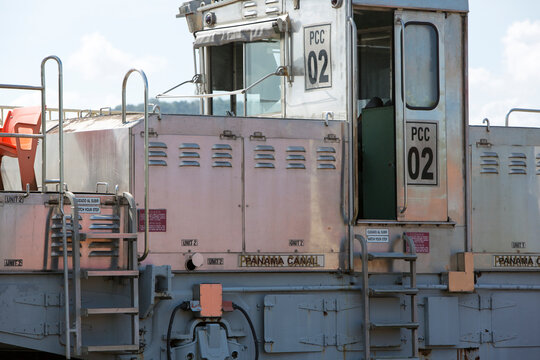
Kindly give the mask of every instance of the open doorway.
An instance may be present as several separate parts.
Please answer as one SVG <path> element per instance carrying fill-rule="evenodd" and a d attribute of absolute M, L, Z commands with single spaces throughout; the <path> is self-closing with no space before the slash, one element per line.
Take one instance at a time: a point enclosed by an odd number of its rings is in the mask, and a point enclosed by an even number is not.
<path fill-rule="evenodd" d="M 358 102 L 359 116 L 357 126 L 358 160 L 357 166 L 358 174 L 357 178 L 358 210 L 358 219 L 393 220 L 397 219 L 396 208 L 396 169 L 394 91 L 394 45 L 393 11 L 385 11 L 359 10 L 354 13 L 354 18 L 358 32 L 357 52 L 358 56 Z"/>

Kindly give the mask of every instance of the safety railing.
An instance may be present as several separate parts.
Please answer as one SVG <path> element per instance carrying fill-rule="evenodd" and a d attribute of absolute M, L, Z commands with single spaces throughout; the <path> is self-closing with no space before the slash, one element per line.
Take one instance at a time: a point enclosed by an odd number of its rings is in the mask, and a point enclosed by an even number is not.
<path fill-rule="evenodd" d="M 111 110 L 104 114 L 103 109 L 97 110 L 87 109 L 63 108 L 63 119 L 76 118 L 80 118 L 93 116 L 104 115 L 121 115 L 121 110 Z M 54 108 L 48 107 L 46 110 L 47 118 L 41 120 L 50 121 L 57 120 L 57 116 L 53 117 L 54 114 L 58 114 L 59 110 L 58 108 Z M 2 119 L 4 119 L 6 112 L 20 107 L 22 106 L 14 106 L 0 105 L 0 126 L 2 123 Z M 69 116 L 71 114 L 74 116 Z"/>
<path fill-rule="evenodd" d="M 192 98 L 201 99 L 219 97 L 237 95 L 243 95 L 244 99 L 244 113 L 247 117 L 247 92 L 264 81 L 271 77 L 276 76 L 287 76 L 288 72 L 287 68 L 283 66 L 279 66 L 274 72 L 269 73 L 261 78 L 254 82 L 250 85 L 242 89 L 232 91 L 217 93 L 204 94 L 194 95 L 168 95 L 169 92 L 185 84 L 190 83 L 198 84 L 201 83 L 202 76 L 198 74 L 194 76 L 192 80 L 185 81 L 166 91 L 155 96 L 157 99 L 162 98 L 185 98 L 187 99 Z"/>
<path fill-rule="evenodd" d="M 540 109 L 536 109 L 518 108 L 513 108 L 509 110 L 505 117 L 505 126 L 508 127 L 509 125 L 509 118 L 512 113 L 516 112 L 535 113 L 540 113 Z"/>
<path fill-rule="evenodd" d="M 59 184 L 59 191 L 61 195 L 59 198 L 60 205 L 63 205 L 64 182 L 63 155 L 63 121 L 64 117 L 63 100 L 63 73 L 61 60 L 56 56 L 51 55 L 43 59 L 41 63 L 41 86 L 16 85 L 8 84 L 0 84 L 0 89 L 22 90 L 33 91 L 41 91 L 41 111 L 42 125 L 41 134 L 1 133 L 0 137 L 23 138 L 36 138 L 42 140 L 42 179 L 41 183 L 43 194 L 47 191 L 46 184 Z M 47 153 L 46 120 L 46 94 L 45 65 L 49 60 L 53 60 L 57 62 L 58 68 L 58 110 L 59 116 L 58 120 L 59 136 L 59 179 L 47 179 L 46 171 L 47 167 L 46 163 Z"/>
<path fill-rule="evenodd" d="M 143 261 L 148 256 L 149 250 L 149 140 L 148 109 L 148 82 L 144 71 L 136 69 L 130 69 L 126 74 L 123 80 L 122 89 L 122 123 L 126 124 L 126 87 L 129 76 L 134 72 L 138 72 L 142 76 L 144 87 L 144 165 L 144 174 L 145 178 L 144 183 L 144 214 L 145 219 L 144 242 L 144 252 L 138 259 L 138 261 Z"/>

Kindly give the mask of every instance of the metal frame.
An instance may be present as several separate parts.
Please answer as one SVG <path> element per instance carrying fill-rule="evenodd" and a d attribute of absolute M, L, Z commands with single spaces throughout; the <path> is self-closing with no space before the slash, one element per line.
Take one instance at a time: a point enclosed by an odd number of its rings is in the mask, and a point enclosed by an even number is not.
<path fill-rule="evenodd" d="M 144 71 L 137 69 L 130 69 L 124 77 L 122 85 L 122 124 L 126 124 L 126 87 L 129 76 L 134 72 L 138 72 L 142 77 L 144 88 L 144 146 L 145 150 L 144 159 L 144 171 L 145 175 L 144 188 L 144 202 L 145 220 L 144 243 L 144 251 L 142 255 L 138 257 L 138 261 L 141 262 L 148 256 L 149 252 L 149 138 L 148 131 L 149 133 L 148 116 L 148 82 Z"/>

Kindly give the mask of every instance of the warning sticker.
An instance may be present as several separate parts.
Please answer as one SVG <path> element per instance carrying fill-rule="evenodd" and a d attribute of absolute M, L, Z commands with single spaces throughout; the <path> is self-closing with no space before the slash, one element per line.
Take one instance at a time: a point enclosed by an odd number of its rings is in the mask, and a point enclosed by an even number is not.
<path fill-rule="evenodd" d="M 79 197 L 81 198 L 77 198 L 78 208 L 79 213 L 84 213 L 97 214 L 101 213 L 100 203 L 102 198 L 98 197 Z"/>
<path fill-rule="evenodd" d="M 416 253 L 428 253 L 430 252 L 429 237 L 429 232 L 407 232 L 406 234 L 412 241 L 413 239 L 414 246 L 415 244 Z M 407 253 L 409 251 L 409 247 L 407 245 L 406 249 Z"/>
<path fill-rule="evenodd" d="M 150 209 L 149 216 L 149 232 L 166 232 L 166 228 L 167 218 L 166 209 Z M 138 209 L 138 232 L 145 232 L 145 209 Z"/>
<path fill-rule="evenodd" d="M 387 229 L 366 229 L 366 232 L 367 242 L 376 243 L 390 242 L 389 241 L 389 230 Z"/>

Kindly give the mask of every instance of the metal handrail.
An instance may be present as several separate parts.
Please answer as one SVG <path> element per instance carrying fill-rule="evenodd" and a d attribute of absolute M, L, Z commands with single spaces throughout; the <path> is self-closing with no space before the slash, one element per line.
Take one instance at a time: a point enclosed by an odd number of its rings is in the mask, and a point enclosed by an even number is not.
<path fill-rule="evenodd" d="M 401 88 L 403 96 L 402 101 L 403 124 L 402 125 L 403 153 L 403 184 L 404 188 L 403 207 L 399 208 L 400 214 L 404 214 L 407 209 L 408 205 L 408 190 L 407 173 L 408 161 L 406 152 L 407 150 L 406 122 L 406 81 L 405 70 L 406 66 L 405 61 L 406 61 L 405 54 L 405 26 L 404 22 L 401 18 L 397 20 L 401 27 L 401 57 L 402 61 L 401 70 L 401 75 L 402 81 Z"/>
<path fill-rule="evenodd" d="M 418 329 L 414 328 L 415 329 L 411 329 L 411 343 L 412 357 L 418 357 L 418 338 L 417 333 Z M 414 289 L 417 285 L 416 276 L 416 261 L 410 261 L 410 288 Z M 416 323 L 418 319 L 417 307 L 416 302 L 416 295 L 411 295 L 411 322 Z M 408 244 L 410 254 L 416 255 L 416 250 L 414 242 L 406 233 L 403 233 L 403 240 Z"/>
<path fill-rule="evenodd" d="M 162 115 L 160 105 L 158 104 L 152 104 L 152 103 L 148 105 L 151 106 L 152 106 L 152 114 L 157 114 L 157 119 L 160 120 L 162 119 Z"/>
<path fill-rule="evenodd" d="M 69 191 L 65 191 L 65 195 L 69 200 L 71 205 L 72 233 L 72 265 L 74 296 L 75 294 L 74 303 L 75 325 L 72 329 L 69 321 L 69 301 L 66 299 L 66 334 L 75 333 L 75 338 L 74 351 L 75 355 L 81 355 L 82 342 L 81 335 L 81 291 L 80 282 L 81 278 L 80 265 L 80 253 L 79 249 L 80 245 L 79 220 L 79 216 L 78 203 L 77 199 L 73 193 Z M 69 299 L 67 256 L 67 230 L 64 226 L 63 236 L 64 260 L 64 284 L 65 298 Z M 65 223 L 65 215 L 62 207 L 63 223 Z M 68 341 L 65 346 L 68 347 Z"/>
<path fill-rule="evenodd" d="M 356 71 L 350 71 L 348 78 L 348 138 L 348 210 L 347 219 L 349 242 L 349 270 L 354 273 L 354 237 L 353 224 L 355 216 L 354 195 L 354 152 L 354 123 L 357 111 L 356 106 L 356 83 Z M 356 69 L 357 60 L 356 46 L 347 47 L 347 61 L 352 68 Z M 357 41 L 357 29 L 353 18 L 349 16 L 347 19 L 348 27 L 350 32 L 349 39 L 355 45 Z"/>
<path fill-rule="evenodd" d="M 5 137 L 24 138 L 35 138 L 42 139 L 44 136 L 41 134 L 30 134 L 12 133 L 0 133 L 0 137 Z"/>
<path fill-rule="evenodd" d="M 202 75 L 200 74 L 195 74 L 190 80 L 184 81 L 177 85 L 167 90 L 161 94 L 157 95 L 164 95 L 177 88 L 184 85 L 189 83 L 198 84 L 202 83 Z"/>
<path fill-rule="evenodd" d="M 42 192 L 46 193 L 46 184 L 51 182 L 46 179 L 46 146 L 47 142 L 46 131 L 46 96 L 45 73 L 45 65 L 47 61 L 52 60 L 56 61 L 58 65 L 58 88 L 59 94 L 58 98 L 59 104 L 58 108 L 59 116 L 59 178 L 58 183 L 64 184 L 63 157 L 63 84 L 63 78 L 62 61 L 56 56 L 52 55 L 43 59 L 41 63 L 41 86 L 16 85 L 10 84 L 0 84 L 1 89 L 41 91 L 41 113 L 42 123 L 41 134 L 29 134 L 7 133 L 0 134 L 0 137 L 27 138 L 33 138 L 42 139 Z M 60 193 L 63 194 L 64 187 L 60 185 Z M 58 203 L 63 203 L 63 198 L 61 195 Z M 7 107 L 2 107 L 2 116 L 3 114 L 3 109 Z"/>
<path fill-rule="evenodd" d="M 144 71 L 136 69 L 130 69 L 124 77 L 122 85 L 122 123 L 126 124 L 126 87 L 129 76 L 134 72 L 138 72 L 142 76 L 144 87 L 144 147 L 145 151 L 144 158 L 144 172 L 145 176 L 144 187 L 144 206 L 145 220 L 144 243 L 144 252 L 138 259 L 139 262 L 143 261 L 149 255 L 149 138 L 148 131 L 149 133 L 148 116 L 148 82 Z"/>
<path fill-rule="evenodd" d="M 370 359 L 370 330 L 369 332 L 370 324 L 369 297 L 369 290 L 368 257 L 368 248 L 366 239 L 361 235 L 357 234 L 353 237 L 359 241 L 361 245 L 362 267 L 362 283 L 363 291 L 364 321 L 364 359 Z"/>
<path fill-rule="evenodd" d="M 50 60 L 56 61 L 58 68 L 58 105 L 59 117 L 58 121 L 59 141 L 59 179 L 60 189 L 59 202 L 60 206 L 63 206 L 64 180 L 64 168 L 63 145 L 63 119 L 64 121 L 63 112 L 63 69 L 61 60 L 56 56 L 52 55 L 43 59 L 41 63 L 41 84 L 42 92 L 41 90 L 42 100 L 42 134 L 44 135 L 42 145 L 42 192 L 46 193 L 46 137 L 45 135 L 47 131 L 45 118 L 46 116 L 46 97 L 45 64 Z"/>
<path fill-rule="evenodd" d="M 262 82 L 267 79 L 273 76 L 287 76 L 287 69 L 283 66 L 279 66 L 275 71 L 264 76 L 245 88 L 237 90 L 227 92 L 219 93 L 201 94 L 197 95 L 166 95 L 166 93 L 172 90 L 176 87 L 172 88 L 161 94 L 156 95 L 156 99 L 163 98 L 194 98 L 201 99 L 219 97 L 223 96 L 240 95 L 244 95 L 244 115 L 247 116 L 247 91 L 248 91 Z M 187 81 L 177 86 L 177 87 L 183 84 L 191 81 Z"/>
<path fill-rule="evenodd" d="M 540 113 L 540 109 L 535 109 L 517 108 L 513 108 L 509 110 L 505 117 L 505 126 L 508 127 L 509 125 L 509 117 L 511 113 L 516 112 L 536 113 Z"/>

